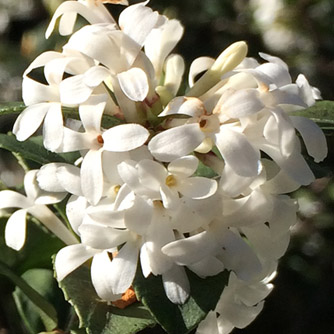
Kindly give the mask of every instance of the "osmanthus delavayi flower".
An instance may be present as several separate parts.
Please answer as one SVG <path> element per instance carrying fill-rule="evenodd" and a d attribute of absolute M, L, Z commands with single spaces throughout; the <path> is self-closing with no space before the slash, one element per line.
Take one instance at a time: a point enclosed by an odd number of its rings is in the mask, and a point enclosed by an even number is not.
<path fill-rule="evenodd" d="M 56 254 L 55 267 L 57 278 L 60 282 L 90 258 L 92 283 L 101 301 L 116 301 L 134 283 L 138 267 L 146 280 L 151 275 L 160 277 L 166 296 L 174 304 L 184 305 L 192 295 L 188 269 L 203 279 L 225 272 L 229 274 L 228 283 L 215 307 L 198 327 L 197 333 L 229 334 L 234 327 L 244 328 L 262 311 L 263 301 L 273 288 L 270 282 L 276 272 L 277 262 L 287 249 L 291 228 L 296 221 L 297 204 L 288 194 L 315 179 L 302 154 L 302 144 L 316 163 L 322 161 L 327 155 L 326 139 L 316 123 L 293 113 L 313 105 L 321 95 L 302 74 L 293 82 L 286 64 L 279 58 L 260 53 L 263 63 L 247 56 L 247 44 L 241 40 L 226 48 L 217 58 L 199 57 L 190 66 L 187 92 L 178 96 L 186 66 L 182 57 L 172 52 L 184 33 L 179 20 L 168 18 L 149 8 L 147 1 L 126 7 L 121 13 L 117 22 L 103 3 L 129 5 L 126 0 L 81 0 L 64 2 L 57 9 L 46 32 L 48 38 L 59 20 L 59 33 L 70 37 L 61 52 L 48 51 L 36 58 L 23 75 L 23 99 L 27 107 L 16 120 L 13 131 L 19 141 L 28 140 L 43 124 L 43 145 L 55 154 L 77 153 L 74 163 L 61 163 L 53 161 L 27 173 L 24 183 L 27 196 L 8 190 L 0 191 L 0 209 L 19 208 L 8 220 L 5 231 L 6 243 L 18 251 L 25 243 L 26 213 L 33 215 L 68 245 Z M 68 230 L 47 205 L 67 200 L 65 212 L 72 231 Z M 33 74 L 42 69 L 46 83 L 36 81 Z M 79 14 L 89 23 L 77 29 L 76 19 Z"/>
<path fill-rule="evenodd" d="M 25 176 L 24 181 L 24 185 L 26 196 L 11 190 L 4 190 L 0 192 L 0 209 L 15 208 L 20 208 L 11 215 L 7 222 L 5 230 L 5 240 L 7 245 L 15 250 L 19 250 L 24 246 L 26 237 L 26 217 L 28 213 L 34 216 L 59 238 L 66 244 L 73 244 L 77 243 L 77 240 L 65 226 L 62 222 L 47 206 L 47 204 L 53 204 L 59 202 L 65 197 L 66 193 L 49 193 L 44 191 L 39 188 L 36 179 L 36 177 L 38 170 L 30 170 Z"/>

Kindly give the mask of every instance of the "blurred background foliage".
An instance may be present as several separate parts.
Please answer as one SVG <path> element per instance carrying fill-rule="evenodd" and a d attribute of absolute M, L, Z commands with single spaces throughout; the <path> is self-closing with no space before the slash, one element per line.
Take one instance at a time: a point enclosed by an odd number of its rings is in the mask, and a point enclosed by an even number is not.
<path fill-rule="evenodd" d="M 257 57 L 259 51 L 279 56 L 288 63 L 293 80 L 301 73 L 305 74 L 312 85 L 317 86 L 326 100 L 334 100 L 334 0 L 328 0 L 185 0 L 151 0 L 150 6 L 169 16 L 180 19 L 185 27 L 185 34 L 178 47 L 177 52 L 183 55 L 188 65 L 197 57 L 206 55 L 216 57 L 226 47 L 234 41 L 243 40 L 247 41 L 249 46 L 249 56 Z M 278 276 L 275 280 L 275 289 L 267 299 L 264 310 L 252 325 L 243 330 L 236 330 L 232 333 L 251 334 L 255 333 L 290 334 L 334 334 L 334 183 L 331 173 L 334 169 L 333 137 L 328 137 L 329 145 L 329 156 L 323 165 L 325 168 L 320 173 L 321 178 L 309 187 L 303 188 L 294 194 L 300 205 L 300 213 L 299 220 L 292 232 L 292 241 L 287 253 L 280 263 Z M 52 49 L 60 50 L 66 39 L 54 33 L 49 40 L 45 40 L 44 35 L 51 14 L 62 0 L 0 0 L 0 102 L 21 100 L 21 81 L 22 73 L 31 61 L 41 52 Z M 0 259 L 20 275 L 29 268 L 51 269 L 51 262 L 44 259 L 62 246 L 55 241 L 51 242 L 54 247 L 35 263 L 29 262 L 27 251 L 38 243 L 32 234 L 46 233 L 36 226 L 27 230 L 31 240 L 27 244 L 25 253 L 16 253 L 3 246 L 3 221 L 0 221 Z M 11 296 L 14 286 L 5 279 L 0 276 L 0 334 L 29 333 L 18 320 L 19 316 Z M 3 158 L 0 162 L 0 177 L 7 186 L 12 186 L 22 181 L 22 173 L 13 176 L 11 163 L 9 157 L 5 152 L 0 152 Z M 0 132 L 10 131 L 12 119 L 1 119 Z M 109 5 L 116 18 L 123 7 Z M 44 238 L 52 238 L 47 234 Z M 37 228 L 39 232 L 33 232 Z"/>

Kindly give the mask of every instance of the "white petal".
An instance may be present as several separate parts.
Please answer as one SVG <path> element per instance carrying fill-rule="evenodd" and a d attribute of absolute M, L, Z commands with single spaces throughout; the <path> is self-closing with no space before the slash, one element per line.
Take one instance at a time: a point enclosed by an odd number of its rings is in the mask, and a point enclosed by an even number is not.
<path fill-rule="evenodd" d="M 111 263 L 110 270 L 112 274 L 110 278 L 110 283 L 115 294 L 124 293 L 132 284 L 136 271 L 137 267 L 138 251 L 138 247 L 136 243 L 128 241 L 121 249 Z"/>
<path fill-rule="evenodd" d="M 91 148 L 95 148 L 95 146 L 97 146 L 97 136 L 96 134 L 79 132 L 73 130 L 65 127 L 64 129 L 63 127 L 63 141 L 62 143 L 57 150 L 57 152 L 65 153 L 68 152 L 72 152 Z M 95 144 L 96 141 L 96 145 L 93 144 Z"/>
<path fill-rule="evenodd" d="M 85 102 L 89 98 L 94 89 L 88 86 L 84 82 L 84 75 L 80 74 L 81 75 L 76 75 L 65 79 L 59 84 L 60 96 L 61 101 L 63 104 L 76 105 Z"/>
<path fill-rule="evenodd" d="M 221 175 L 220 183 L 219 184 L 223 192 L 227 195 L 231 197 L 235 197 L 241 194 L 244 190 L 248 188 L 251 183 L 253 182 L 256 177 L 256 176 L 251 177 L 247 177 L 241 176 L 235 173 L 233 169 L 230 165 L 226 164 Z"/>
<path fill-rule="evenodd" d="M 68 192 L 77 196 L 82 196 L 81 184 L 80 179 L 80 169 L 77 167 L 67 164 L 65 164 L 57 167 L 56 173 L 57 179 L 63 189 L 64 189 Z"/>
<path fill-rule="evenodd" d="M 197 74 L 198 75 L 206 71 L 212 66 L 215 61 L 215 59 L 210 57 L 201 57 L 197 58 L 192 62 L 189 70 L 189 74 L 188 79 L 190 89 L 193 85 L 194 85 Z"/>
<path fill-rule="evenodd" d="M 24 77 L 22 83 L 22 95 L 24 103 L 28 106 L 33 104 L 37 104 L 45 102 L 59 102 L 59 89 L 58 85 L 48 85 L 42 84 L 28 77 Z"/>
<path fill-rule="evenodd" d="M 214 334 L 227 334 L 230 332 L 225 332 L 221 333 L 218 329 L 217 320 L 216 311 L 210 311 L 207 315 L 205 319 L 200 322 L 196 332 L 196 334 L 209 334 L 207 333 Z"/>
<path fill-rule="evenodd" d="M 230 95 L 229 90 L 225 91 L 222 96 L 224 97 L 224 94 L 228 93 L 227 97 L 221 105 L 221 112 L 228 114 L 232 118 L 238 118 L 247 117 L 258 112 L 264 108 L 264 105 L 260 99 L 259 92 L 255 89 L 245 89 L 241 90 L 234 91 Z"/>
<path fill-rule="evenodd" d="M 96 251 L 82 244 L 77 244 L 75 245 L 71 245 L 61 249 L 57 254 L 55 260 L 55 267 L 57 275 L 57 280 L 60 281 L 62 280 L 69 274 L 84 263 L 96 253 Z"/>
<path fill-rule="evenodd" d="M 270 156 L 278 165 L 284 172 L 288 174 L 288 176 L 301 185 L 307 185 L 314 181 L 315 177 L 314 177 L 313 173 L 303 157 L 296 147 L 295 151 L 288 157 L 283 157 L 280 152 L 276 146 L 265 144 L 260 145 L 260 149 Z"/>
<path fill-rule="evenodd" d="M 94 66 L 90 68 L 84 73 L 84 83 L 88 86 L 92 88 L 96 87 L 99 85 L 110 76 L 110 72 L 106 67 L 100 66 Z"/>
<path fill-rule="evenodd" d="M 161 26 L 159 28 L 153 29 L 146 39 L 145 44 L 145 52 L 151 61 L 155 69 L 157 77 L 160 77 L 162 68 L 165 60 L 168 55 L 174 48 L 181 38 L 184 30 L 182 26 L 178 20 L 173 19 L 167 21 Z"/>
<path fill-rule="evenodd" d="M 150 160 L 145 159 L 145 160 L 140 161 L 137 166 L 138 172 L 138 176 L 142 185 L 158 193 L 160 188 L 160 184 L 165 183 L 166 178 L 168 174 L 166 168 L 161 164 L 157 162 Z"/>
<path fill-rule="evenodd" d="M 219 249 L 214 237 L 210 232 L 204 231 L 188 238 L 174 241 L 162 247 L 162 252 L 173 259 L 177 264 L 182 265 L 186 265 L 195 263 L 200 261 L 208 256 L 214 255 Z"/>
<path fill-rule="evenodd" d="M 166 60 L 165 67 L 166 67 L 165 72 L 165 79 L 164 86 L 171 92 L 172 96 L 176 95 L 178 91 L 182 81 L 182 77 L 185 70 L 185 63 L 183 59 L 180 55 L 174 54 L 169 56 Z"/>
<path fill-rule="evenodd" d="M 132 68 L 127 71 L 120 73 L 117 76 L 121 88 L 124 93 L 130 100 L 138 102 L 139 101 L 143 101 L 146 97 L 148 93 L 149 89 L 148 81 L 147 77 L 145 73 L 142 69 L 138 68 Z"/>
<path fill-rule="evenodd" d="M 173 210 L 176 209 L 179 203 L 179 196 L 178 192 L 174 189 L 168 187 L 164 184 L 161 184 L 160 189 L 160 193 L 163 204 L 163 206 L 167 209 Z"/>
<path fill-rule="evenodd" d="M 142 126 L 138 124 L 123 124 L 114 127 L 110 129 L 103 133 L 104 145 L 104 149 L 109 151 L 116 152 L 120 152 L 129 151 L 139 147 L 143 145 L 149 137 L 149 131 Z"/>
<path fill-rule="evenodd" d="M 82 224 L 84 216 L 86 213 L 85 211 L 87 207 L 88 203 L 85 197 L 80 196 L 80 197 L 75 196 L 71 196 L 66 205 L 66 214 L 70 224 L 75 233 L 79 235 L 78 227 Z"/>
<path fill-rule="evenodd" d="M 217 241 L 220 242 L 222 249 L 222 253 L 221 257 L 226 268 L 235 272 L 239 279 L 246 281 L 250 281 L 257 275 L 261 272 L 262 268 L 261 264 L 259 260 L 252 249 L 240 236 L 235 234 L 229 230 L 225 230 L 222 235 L 217 234 Z"/>
<path fill-rule="evenodd" d="M 133 166 L 132 161 L 124 161 L 117 166 L 118 170 L 118 172 L 124 183 L 126 183 L 129 188 L 134 191 L 139 191 L 142 187 L 138 177 L 138 171 L 136 167 L 135 169 L 135 161 Z"/>
<path fill-rule="evenodd" d="M 43 143 L 45 147 L 49 150 L 55 152 L 60 145 L 63 139 L 63 118 L 61 110 L 61 104 L 52 104 L 46 115 L 44 120 L 43 133 Z"/>
<path fill-rule="evenodd" d="M 261 166 L 259 158 L 259 152 L 257 152 L 249 142 L 245 135 L 243 134 L 228 128 L 225 126 L 221 126 L 219 134 L 216 135 L 216 144 L 226 163 L 230 165 L 233 170 L 240 176 L 250 177 L 258 175 L 260 171 Z"/>
<path fill-rule="evenodd" d="M 184 178 L 192 176 L 195 172 L 198 166 L 198 160 L 195 156 L 189 155 L 190 156 L 185 156 L 174 160 L 170 162 L 167 169 L 171 174 L 175 175 L 179 178 Z"/>
<path fill-rule="evenodd" d="M 179 96 L 174 98 L 159 115 L 161 117 L 175 114 L 186 115 L 193 117 L 198 117 L 205 114 L 205 108 L 203 103 L 200 99 L 192 97 Z"/>
<path fill-rule="evenodd" d="M 205 136 L 200 129 L 198 123 L 188 124 L 166 130 L 153 137 L 150 141 L 148 147 L 153 156 L 160 161 L 164 161 L 168 162 L 181 157 L 190 153 L 204 140 Z"/>
<path fill-rule="evenodd" d="M 95 205 L 100 199 L 102 195 L 103 189 L 103 179 L 102 162 L 101 155 L 102 151 L 100 150 L 94 151 L 96 150 L 90 150 L 86 155 L 82 163 L 81 170 L 81 185 L 82 191 L 84 195 L 91 204 Z"/>
<path fill-rule="evenodd" d="M 133 206 L 125 211 L 124 217 L 124 221 L 127 228 L 132 231 L 140 235 L 144 235 L 146 232 L 148 227 L 151 223 L 152 216 L 153 212 L 153 207 L 145 200 L 142 197 L 136 196 L 134 202 Z"/>
<path fill-rule="evenodd" d="M 227 226 L 249 226 L 267 222 L 271 216 L 272 210 L 272 198 L 267 194 L 255 190 L 248 196 L 244 198 L 228 201 L 228 200 L 223 203 L 223 210 L 224 218 L 226 221 Z M 229 210 L 233 205 L 238 208 L 234 212 L 230 214 L 225 212 Z M 230 203 L 233 201 L 235 203 Z"/>
<path fill-rule="evenodd" d="M 60 183 L 57 177 L 56 172 L 59 167 L 66 165 L 67 164 L 59 163 L 48 163 L 50 164 L 43 165 L 40 169 L 37 174 L 37 180 L 38 184 L 43 190 L 51 192 L 63 192 L 64 190 L 63 186 Z"/>
<path fill-rule="evenodd" d="M 75 1 L 68 1 L 61 4 L 57 9 L 54 14 L 45 34 L 47 39 L 51 34 L 58 18 L 64 14 L 67 20 L 62 20 L 62 23 L 59 28 L 61 35 L 68 35 L 72 33 L 75 21 L 73 14 L 77 13 L 84 17 L 87 21 L 91 23 L 114 22 L 112 17 L 105 8 L 102 3 L 98 2 L 94 2 L 94 10 L 90 8 L 82 3 Z M 70 18 L 65 14 L 72 14 Z"/>
<path fill-rule="evenodd" d="M 194 199 L 201 199 L 206 198 L 211 196 L 216 192 L 217 188 L 217 182 L 214 180 L 202 177 L 191 177 L 181 181 L 177 187 L 178 191 L 183 195 Z"/>
<path fill-rule="evenodd" d="M 119 24 L 121 29 L 142 47 L 147 36 L 151 31 L 158 21 L 159 15 L 157 12 L 153 12 L 151 8 L 145 6 L 146 2 L 133 5 L 123 10 L 119 18 Z"/>
<path fill-rule="evenodd" d="M 301 135 L 305 144 L 308 154 L 313 157 L 315 162 L 319 162 L 325 159 L 327 155 L 328 151 L 325 135 L 316 123 L 309 119 L 302 117 L 295 116 L 291 116 L 290 118 L 293 124 L 297 130 Z"/>
<path fill-rule="evenodd" d="M 111 270 L 111 261 L 107 252 L 105 251 L 95 255 L 93 258 L 91 269 L 91 276 L 93 285 L 99 297 L 104 300 L 109 301 L 114 301 L 121 298 L 121 294 L 115 294 L 112 289 L 112 283 L 110 277 L 114 274 Z"/>
<path fill-rule="evenodd" d="M 106 104 L 107 97 L 104 95 L 95 95 L 97 96 L 92 96 L 84 103 L 80 104 L 79 109 L 80 118 L 84 127 L 87 132 L 93 131 L 97 132 L 97 133 L 101 131 L 101 120 Z"/>
<path fill-rule="evenodd" d="M 40 104 L 35 104 L 28 107 L 18 116 L 13 127 L 13 133 L 15 134 L 18 141 L 23 141 L 25 140 L 35 133 L 35 132 L 39 127 L 43 121 L 44 117 L 52 106 L 52 103 L 38 103 Z"/>
<path fill-rule="evenodd" d="M 184 268 L 174 265 L 171 269 L 166 272 L 162 274 L 162 277 L 164 289 L 168 298 L 172 303 L 181 305 L 185 303 L 189 296 L 190 290 L 190 286 L 188 278 L 185 272 Z"/>
<path fill-rule="evenodd" d="M 19 250 L 23 247 L 25 242 L 26 236 L 26 218 L 27 210 L 23 209 L 20 209 L 12 214 L 8 220 L 5 229 L 5 237 L 6 245 L 18 251 Z"/>
<path fill-rule="evenodd" d="M 0 209 L 10 208 L 14 207 L 21 208 L 26 208 L 32 205 L 32 201 L 25 196 L 21 194 L 14 191 L 8 190 L 2 190 L 4 191 L 0 191 Z"/>
<path fill-rule="evenodd" d="M 146 254 L 149 258 L 150 271 L 155 275 L 159 275 L 167 271 L 171 268 L 173 264 L 172 260 L 161 251 L 162 247 L 168 243 L 175 239 L 174 234 L 172 230 L 168 225 L 168 218 L 163 216 L 158 213 L 153 219 L 152 223 L 147 231 L 145 244 L 146 248 Z M 141 254 L 141 259 L 143 258 L 143 254 Z"/>
<path fill-rule="evenodd" d="M 122 230 L 114 229 L 109 227 L 93 224 L 88 224 L 84 223 L 78 228 L 80 235 L 82 243 L 93 248 L 98 249 L 111 249 L 120 245 L 124 243 L 128 240 L 129 236 L 129 230 Z"/>

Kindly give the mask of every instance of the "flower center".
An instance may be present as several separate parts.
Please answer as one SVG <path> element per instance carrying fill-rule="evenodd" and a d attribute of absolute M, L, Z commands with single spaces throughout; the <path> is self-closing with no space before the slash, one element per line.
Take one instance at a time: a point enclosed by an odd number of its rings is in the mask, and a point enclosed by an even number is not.
<path fill-rule="evenodd" d="M 173 176 L 175 175 L 169 175 L 166 177 L 165 184 L 169 187 L 171 187 L 176 185 L 177 181 L 175 177 Z"/>
<path fill-rule="evenodd" d="M 116 185 L 115 187 L 114 185 L 114 191 L 116 195 L 117 195 L 121 187 L 120 185 Z"/>
<path fill-rule="evenodd" d="M 104 144 L 104 140 L 102 136 L 103 135 L 98 135 L 96 139 L 99 144 Z"/>

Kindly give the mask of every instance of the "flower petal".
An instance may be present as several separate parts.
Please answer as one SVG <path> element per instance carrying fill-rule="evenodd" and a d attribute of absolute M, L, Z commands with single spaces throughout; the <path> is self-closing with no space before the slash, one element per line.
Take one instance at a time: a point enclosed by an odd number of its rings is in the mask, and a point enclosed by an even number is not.
<path fill-rule="evenodd" d="M 90 248 L 82 244 L 71 245 L 63 248 L 57 253 L 55 260 L 55 267 L 57 275 L 57 281 L 61 281 L 69 274 L 97 253 L 97 251 Z"/>
<path fill-rule="evenodd" d="M 174 160 L 170 162 L 167 169 L 171 174 L 175 175 L 180 178 L 184 178 L 192 176 L 195 172 L 198 166 L 198 160 L 195 156 L 189 155 Z"/>
<path fill-rule="evenodd" d="M 27 210 L 25 209 L 20 209 L 13 213 L 8 220 L 5 229 L 5 237 L 6 245 L 18 251 L 19 250 L 23 247 L 26 239 L 26 218 Z"/>
<path fill-rule="evenodd" d="M 91 204 L 95 205 L 101 198 L 103 190 L 103 181 L 102 160 L 101 156 L 102 152 L 101 150 L 89 150 L 83 160 L 81 168 L 81 185 L 82 191 L 84 195 Z"/>
<path fill-rule="evenodd" d="M 63 138 L 63 118 L 60 104 L 52 104 L 49 109 L 46 115 L 44 120 L 43 131 L 43 143 L 46 149 L 54 152 L 61 145 Z"/>
<path fill-rule="evenodd" d="M 181 266 L 174 265 L 171 269 L 166 272 L 162 274 L 162 278 L 164 289 L 168 298 L 172 303 L 181 305 L 185 303 L 189 296 L 190 290 L 190 286 L 188 278 L 185 272 L 184 268 L 180 267 Z"/>
<path fill-rule="evenodd" d="M 259 159 L 260 157 L 259 152 L 255 150 L 248 140 L 244 134 L 240 133 L 229 128 L 224 125 L 220 127 L 220 132 L 216 136 L 216 144 L 226 163 L 230 165 L 233 170 L 240 176 L 250 177 L 258 175 L 261 170 L 261 164 Z"/>
<path fill-rule="evenodd" d="M 42 123 L 45 116 L 52 106 L 52 103 L 39 103 L 27 107 L 18 117 L 15 122 L 13 128 L 13 133 L 15 134 L 18 141 L 24 141 L 32 135 L 33 135 Z"/>
<path fill-rule="evenodd" d="M 107 251 L 103 252 L 95 255 L 92 262 L 91 271 L 91 276 L 93 285 L 99 297 L 107 301 L 114 301 L 121 298 L 121 294 L 114 294 L 112 287 L 112 282 L 109 278 L 114 274 L 111 270 L 111 261 Z"/>
<path fill-rule="evenodd" d="M 114 293 L 117 294 L 123 293 L 131 286 L 136 273 L 138 256 L 138 247 L 136 242 L 132 242 L 128 241 L 120 250 L 116 256 L 111 263 L 110 270 L 112 274 L 109 279 Z"/>
<path fill-rule="evenodd" d="M 65 79 L 61 82 L 59 86 L 60 94 L 60 99 L 63 104 L 76 105 L 85 102 L 89 98 L 94 89 L 88 86 L 84 82 L 84 74 L 80 74 Z"/>
<path fill-rule="evenodd" d="M 130 100 L 138 102 L 144 100 L 148 94 L 149 88 L 148 80 L 146 74 L 142 69 L 138 68 L 132 68 L 127 71 L 117 74 L 117 77 L 119 81 L 120 86 L 123 92 Z"/>
<path fill-rule="evenodd" d="M 216 192 L 217 188 L 217 182 L 214 180 L 203 177 L 191 177 L 181 181 L 177 188 L 180 193 L 185 196 L 188 197 L 195 199 L 201 199 L 206 198 L 211 196 Z"/>
<path fill-rule="evenodd" d="M 201 144 L 205 137 L 203 133 L 200 129 L 198 123 L 193 123 L 180 126 L 166 130 L 153 137 L 149 142 L 148 147 L 154 157 L 158 160 L 168 162 L 186 155 L 192 152 L 195 148 Z"/>
<path fill-rule="evenodd" d="M 87 224 L 85 223 L 80 225 L 78 229 L 79 231 L 82 243 L 90 247 L 97 249 L 111 249 L 120 245 L 124 243 L 128 240 L 129 236 L 129 230 L 121 230 L 112 228 L 105 226 L 93 224 Z"/>
<path fill-rule="evenodd" d="M 0 209 L 11 208 L 27 208 L 32 205 L 33 205 L 32 201 L 25 196 L 21 194 L 14 191 L 8 190 L 2 190 L 4 191 L 0 191 Z"/>
<path fill-rule="evenodd" d="M 142 126 L 138 124 L 120 124 L 122 125 L 115 126 L 104 132 L 102 136 L 104 140 L 104 149 L 108 151 L 116 152 L 120 152 L 129 151 L 139 147 L 143 145 L 149 137 L 149 131 Z"/>
<path fill-rule="evenodd" d="M 317 124 L 311 120 L 303 117 L 293 116 L 289 116 L 294 126 L 301 135 L 305 144 L 308 154 L 313 157 L 315 162 L 319 162 L 325 159 L 327 155 L 328 151 L 326 140 L 326 138 L 324 134 Z"/>

